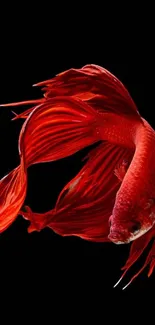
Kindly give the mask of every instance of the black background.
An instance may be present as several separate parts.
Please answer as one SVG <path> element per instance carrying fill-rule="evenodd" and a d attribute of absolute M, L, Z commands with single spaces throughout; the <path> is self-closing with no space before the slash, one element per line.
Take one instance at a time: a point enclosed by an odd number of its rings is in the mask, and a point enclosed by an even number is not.
<path fill-rule="evenodd" d="M 74 28 L 71 24 L 66 28 L 65 23 L 57 28 L 57 24 L 48 22 L 48 26 L 43 26 L 39 19 L 35 21 L 32 30 L 29 25 L 29 19 L 20 19 L 16 26 L 13 18 L 8 28 L 7 20 L 3 25 L 3 32 L 4 40 L 1 40 L 0 83 L 0 103 L 4 103 L 29 99 L 39 98 L 42 90 L 30 87 L 35 83 L 51 78 L 56 74 L 72 67 L 79 68 L 88 63 L 100 65 L 108 69 L 120 79 L 128 89 L 138 108 L 141 115 L 155 128 L 154 107 L 154 91 L 152 82 L 154 63 L 151 57 L 152 49 L 142 41 L 139 45 L 139 34 L 137 35 L 136 44 L 132 42 L 132 37 L 127 37 L 127 43 L 119 32 L 115 34 L 113 29 L 113 39 L 106 31 L 102 32 L 101 27 L 94 29 L 92 24 L 90 30 L 86 23 L 84 30 L 80 31 L 77 24 Z M 12 226 L 6 231 L 0 235 L 0 246 L 1 276 L 8 288 L 13 285 L 15 290 L 29 290 L 32 294 L 44 288 L 52 299 L 54 292 L 54 299 L 66 299 L 66 295 L 73 296 L 80 293 L 80 297 L 94 299 L 101 296 L 101 300 L 108 296 L 115 297 L 124 297 L 141 293 L 145 295 L 154 291 L 155 285 L 155 273 L 148 280 L 146 269 L 126 291 L 122 292 L 120 287 L 113 289 L 115 283 L 121 275 L 121 268 L 124 264 L 128 256 L 130 246 L 122 245 L 90 243 L 78 238 L 70 237 L 63 238 L 46 229 L 38 233 L 27 234 L 28 222 L 19 216 Z M 82 161 L 87 149 L 69 158 L 52 163 L 36 165 L 29 168 L 28 175 L 28 190 L 26 202 L 35 212 L 43 212 L 53 208 L 60 191 L 69 180 L 74 177 L 83 165 Z M 23 121 L 11 121 L 12 115 L 10 108 L 0 108 L 0 148 L 1 152 L 0 169 L 0 178 L 18 165 L 19 161 L 18 152 L 18 137 Z M 138 268 L 134 266 L 124 281 L 124 285 Z M 19 112 L 24 108 L 17 108 L 15 112 Z M 144 256 L 138 266 L 144 261 Z M 143 51 L 147 48 L 146 55 Z"/>

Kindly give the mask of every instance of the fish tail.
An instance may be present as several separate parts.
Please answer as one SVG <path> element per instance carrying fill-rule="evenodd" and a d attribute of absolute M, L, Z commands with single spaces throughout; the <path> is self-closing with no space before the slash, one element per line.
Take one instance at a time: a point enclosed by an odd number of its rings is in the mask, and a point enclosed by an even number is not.
<path fill-rule="evenodd" d="M 28 166 L 32 164 L 57 160 L 67 157 L 88 146 L 93 144 L 101 139 L 100 138 L 97 127 L 96 115 L 97 115 L 96 111 L 87 104 L 81 101 L 71 97 L 62 96 L 53 98 L 38 106 L 26 120 L 21 131 L 19 142 L 19 146 L 25 153 L 26 165 Z"/>
<path fill-rule="evenodd" d="M 27 184 L 27 169 L 31 164 L 53 161 L 73 154 L 81 149 L 98 141 L 99 139 L 97 131 L 95 127 L 95 112 L 89 105 L 73 98 L 61 97 L 56 97 L 36 107 L 30 116 L 26 120 L 21 130 L 19 140 L 19 152 L 21 160 L 21 164 L 15 169 L 2 179 L 0 181 L 0 232 L 1 232 L 8 228 L 17 216 L 25 200 Z"/>

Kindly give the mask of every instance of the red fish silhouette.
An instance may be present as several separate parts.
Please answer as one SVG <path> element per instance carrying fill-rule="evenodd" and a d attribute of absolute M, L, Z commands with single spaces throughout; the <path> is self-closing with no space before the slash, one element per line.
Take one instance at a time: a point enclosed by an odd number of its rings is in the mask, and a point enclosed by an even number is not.
<path fill-rule="evenodd" d="M 26 120 L 22 127 L 19 138 L 19 145 L 20 165 L 0 181 L 0 233 L 8 228 L 19 214 L 30 221 L 29 232 L 39 231 L 45 227 L 49 227 L 57 233 L 63 236 L 78 236 L 84 239 L 96 242 L 112 241 L 117 244 L 133 242 L 131 246 L 130 255 L 124 268 L 124 274 L 139 257 L 150 241 L 155 235 L 155 171 L 153 167 L 155 162 L 155 133 L 151 126 L 140 115 L 136 106 L 126 88 L 117 78 L 104 68 L 94 65 L 87 65 L 80 69 L 71 69 L 59 74 L 52 79 L 36 84 L 43 87 L 44 97 L 40 99 L 2 105 L 0 106 L 35 105 L 19 115 L 15 114 L 14 119 L 22 118 Z M 32 212 L 29 207 L 22 208 L 26 196 L 27 180 L 27 168 L 33 164 L 58 160 L 68 156 L 96 142 L 96 148 L 90 151 L 84 166 L 77 176 L 64 187 L 58 198 L 54 209 L 43 214 Z M 155 265 L 155 242 L 152 247 L 144 266 L 150 264 L 149 276 L 152 272 Z M 143 270 L 141 269 L 135 277 Z"/>

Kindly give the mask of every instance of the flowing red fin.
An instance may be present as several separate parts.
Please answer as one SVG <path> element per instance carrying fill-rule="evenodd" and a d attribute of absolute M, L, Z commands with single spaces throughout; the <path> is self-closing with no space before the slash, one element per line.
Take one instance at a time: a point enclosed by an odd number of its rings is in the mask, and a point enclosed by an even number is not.
<path fill-rule="evenodd" d="M 139 258 L 142 254 L 145 249 L 148 245 L 153 236 L 154 232 L 154 229 L 151 229 L 151 230 L 136 240 L 131 244 L 131 247 L 129 257 L 126 263 L 122 269 L 123 270 L 129 270 L 129 269 Z"/>
<path fill-rule="evenodd" d="M 79 101 L 72 98 L 56 98 L 49 101 L 36 107 L 34 110 L 26 120 L 21 129 L 19 140 L 19 152 L 21 160 L 20 166 L 0 181 L 0 231 L 4 231 L 15 219 L 19 212 L 24 201 L 26 193 L 26 169 L 32 164 L 39 162 L 51 161 L 65 157 L 95 142 L 99 141 L 95 126 L 96 121 L 95 120 L 94 110 L 85 103 Z"/>
<path fill-rule="evenodd" d="M 148 274 L 148 278 L 151 275 L 155 266 L 155 242 L 154 242 L 149 254 L 148 255 L 144 264 L 140 269 L 131 279 L 123 288 L 123 290 L 127 288 L 133 281 L 135 279 L 139 276 L 146 267 L 149 263 L 150 264 L 150 268 Z"/>
<path fill-rule="evenodd" d="M 3 178 L 0 181 L 0 233 L 6 230 L 13 222 L 17 216 L 18 213 L 24 201 L 26 194 L 26 186 L 27 188 L 26 175 L 24 169 L 24 165 L 22 161 L 21 160 L 21 165 L 16 168 L 11 172 Z"/>
<path fill-rule="evenodd" d="M 107 70 L 101 67 L 96 65 L 91 64 L 85 66 L 80 69 L 70 69 L 61 73 L 57 75 L 53 78 L 49 80 L 44 81 L 34 85 L 35 86 L 44 86 L 43 90 L 44 92 L 44 98 L 13 103 L 0 105 L 1 106 L 17 106 L 33 104 L 39 104 L 44 102 L 47 100 L 57 96 L 72 96 L 88 103 L 92 107 L 98 111 L 102 113 L 107 112 L 111 112 L 120 115 L 127 115 L 131 116 L 135 119 L 137 119 L 143 123 L 137 108 L 129 93 L 123 84 L 111 73 Z M 13 119 L 23 118 L 27 118 L 28 114 L 35 109 L 34 107 L 29 111 L 28 109 L 24 114 L 20 114 Z"/>
<path fill-rule="evenodd" d="M 18 114 L 14 112 L 12 112 L 16 115 L 15 116 L 12 120 L 16 120 L 20 118 L 26 119 L 29 115 L 37 106 L 33 107 L 30 107 L 32 108 L 28 109 L 25 111 L 19 114 Z"/>
<path fill-rule="evenodd" d="M 26 158 L 29 165 L 39 162 L 53 161 L 59 159 L 66 157 L 100 140 L 99 135 L 96 129 L 96 112 L 85 103 L 76 99 L 69 97 L 56 97 L 37 107 L 26 120 L 21 132 L 19 143 L 23 142 L 22 138 L 24 133 L 24 144 Z"/>
<path fill-rule="evenodd" d="M 24 206 L 24 211 L 22 210 L 18 213 L 22 215 L 24 219 L 29 220 L 31 224 L 30 225 L 28 228 L 28 232 L 30 233 L 37 230 L 38 231 L 39 231 L 45 227 L 47 222 L 48 214 L 48 213 L 43 214 L 37 213 L 34 214 L 29 206 Z"/>
<path fill-rule="evenodd" d="M 39 230 L 47 226 L 63 236 L 69 236 L 74 235 L 89 240 L 99 242 L 108 241 L 109 227 L 108 220 L 111 214 L 116 194 L 120 184 L 114 173 L 115 164 L 119 163 L 120 160 L 125 159 L 131 159 L 133 152 L 124 148 L 122 148 L 106 143 L 101 143 L 98 147 L 92 150 L 88 156 L 88 160 L 86 164 L 74 179 L 67 184 L 59 195 L 56 205 L 54 209 L 44 214 L 30 213 L 22 211 L 22 215 L 31 221 L 31 226 L 30 231 Z"/>
<path fill-rule="evenodd" d="M 5 104 L 1 104 L 0 107 L 14 107 L 26 105 L 39 104 L 43 103 L 46 100 L 43 98 L 36 100 L 30 100 L 18 102 L 11 103 Z M 23 112 L 19 114 L 15 113 L 17 112 L 12 111 L 12 112 L 15 116 L 11 119 L 14 120 L 16 120 L 20 118 L 26 119 L 29 115 L 37 106 L 34 106 L 30 108 Z"/>
<path fill-rule="evenodd" d="M 34 105 L 39 104 L 45 101 L 45 99 L 43 98 L 39 99 L 31 100 L 16 102 L 4 104 L 0 104 L 0 107 L 12 107 L 17 106 L 15 107 L 19 106 L 28 105 L 36 104 Z"/>
<path fill-rule="evenodd" d="M 120 181 L 122 182 L 127 171 L 129 164 L 129 162 L 125 160 L 122 160 L 121 164 L 117 165 L 114 171 L 114 173 L 117 177 L 119 180 Z"/>
<path fill-rule="evenodd" d="M 129 93 L 122 83 L 111 73 L 105 69 L 99 66 L 90 64 L 85 66 L 80 69 L 70 69 L 57 75 L 57 76 L 49 80 L 35 84 L 38 86 L 44 86 L 43 91 L 45 92 L 44 96 L 47 98 L 51 98 L 57 96 L 73 96 L 85 101 L 90 101 L 90 105 L 102 112 L 106 110 L 119 114 L 132 115 L 142 121 L 140 115 L 136 106 Z"/>
<path fill-rule="evenodd" d="M 124 271 L 121 277 L 114 287 L 116 287 L 124 277 L 131 267 L 140 257 L 148 245 L 151 240 L 155 235 L 155 230 L 153 227 L 152 229 L 141 237 L 134 241 L 131 246 L 129 257 L 126 263 L 122 269 Z M 123 290 L 132 283 L 133 280 L 138 277 L 138 276 L 144 269 L 149 263 L 151 263 L 150 268 L 148 275 L 149 276 L 150 276 L 152 272 L 155 265 L 155 258 L 154 260 L 155 252 L 155 241 L 154 243 L 147 258 L 145 263 L 141 269 L 132 277 L 128 284 L 123 287 Z"/>

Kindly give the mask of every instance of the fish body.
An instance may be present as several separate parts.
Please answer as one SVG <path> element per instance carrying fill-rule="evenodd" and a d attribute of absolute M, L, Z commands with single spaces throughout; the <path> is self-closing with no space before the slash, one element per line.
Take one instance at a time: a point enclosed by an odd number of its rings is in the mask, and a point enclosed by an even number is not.
<path fill-rule="evenodd" d="M 109 238 L 116 243 L 124 243 L 132 241 L 139 237 L 151 228 L 155 221 L 155 217 L 154 213 L 155 209 L 154 203 L 155 193 L 155 169 L 148 167 L 154 165 L 155 153 L 155 135 L 154 131 L 147 122 L 143 119 L 143 124 L 137 126 L 135 133 L 134 131 L 133 141 L 135 145 L 135 152 L 129 168 L 128 169 L 125 175 L 121 186 L 117 193 L 112 215 L 110 218 L 111 226 Z M 152 197 L 152 204 L 146 208 L 146 207 Z M 124 226 L 128 223 L 128 227 Z"/>

